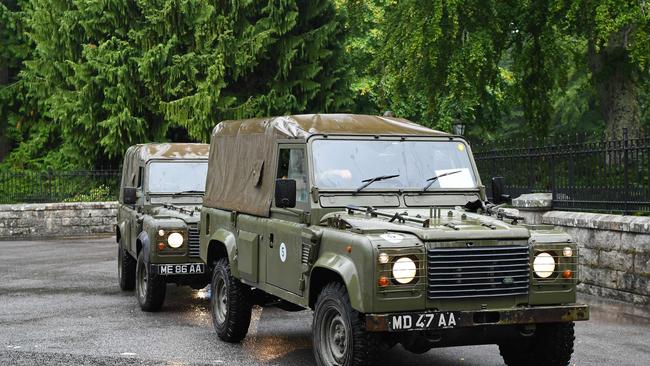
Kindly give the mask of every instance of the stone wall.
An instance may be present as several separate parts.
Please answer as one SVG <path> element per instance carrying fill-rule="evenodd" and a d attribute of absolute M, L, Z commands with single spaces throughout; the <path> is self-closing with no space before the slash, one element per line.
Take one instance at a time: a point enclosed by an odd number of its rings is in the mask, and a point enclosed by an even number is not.
<path fill-rule="evenodd" d="M 549 211 L 542 216 L 542 223 L 563 227 L 574 239 L 579 245 L 581 258 L 580 275 L 582 282 L 579 288 L 581 291 L 600 296 L 617 299 L 644 305 L 650 305 L 650 217 L 642 217 L 557 211 Z"/>
<path fill-rule="evenodd" d="M 68 237 L 107 234 L 113 233 L 118 205 L 117 202 L 89 202 L 85 203 L 63 203 L 29 204 L 0 205 L 0 239 L 6 239 L 26 237 Z"/>

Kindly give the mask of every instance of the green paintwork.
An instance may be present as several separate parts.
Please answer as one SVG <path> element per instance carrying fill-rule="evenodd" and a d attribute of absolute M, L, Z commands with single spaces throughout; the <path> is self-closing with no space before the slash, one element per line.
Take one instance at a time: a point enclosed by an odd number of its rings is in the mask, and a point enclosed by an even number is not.
<path fill-rule="evenodd" d="M 161 197 L 154 197 L 146 190 L 146 185 L 149 163 L 157 161 L 172 161 L 176 163 L 206 161 L 208 156 L 208 144 L 192 144 L 166 143 L 158 144 L 152 143 L 132 146 L 126 152 L 123 168 L 116 228 L 116 240 L 119 245 L 126 249 L 133 258 L 137 258 L 140 251 L 145 250 L 145 259 L 151 264 L 203 263 L 200 257 L 190 255 L 188 245 L 188 228 L 193 225 L 198 227 L 200 220 L 199 210 L 201 205 L 201 199 L 200 195 L 190 198 L 183 198 L 184 203 L 177 203 L 171 196 Z M 181 233 L 184 238 L 183 245 L 177 250 L 168 249 L 163 252 L 157 250 L 155 245 L 159 242 L 166 242 L 166 238 L 173 232 Z M 133 205 L 125 204 L 122 195 L 123 187 L 137 185 L 132 183 L 143 182 L 137 191 L 137 202 Z M 184 280 L 194 281 L 196 286 L 207 282 L 207 277 L 193 279 L 189 274 Z M 159 230 L 164 230 L 164 235 L 159 237 Z"/>
<path fill-rule="evenodd" d="M 575 303 L 576 279 L 540 281 L 530 272 L 530 287 L 527 294 L 506 296 L 432 300 L 427 297 L 425 277 L 415 284 L 405 285 L 392 284 L 384 290 L 379 287 L 380 266 L 377 259 L 380 252 L 411 256 L 421 261 L 420 274 L 426 273 L 426 250 L 436 248 L 464 248 L 468 242 L 477 247 L 496 247 L 510 245 L 528 246 L 531 256 L 540 249 L 555 250 L 568 246 L 577 252 L 577 247 L 566 233 L 546 226 L 528 226 L 523 223 L 467 211 L 460 207 L 469 201 L 487 199 L 468 143 L 460 137 L 448 135 L 414 136 L 393 131 L 392 135 L 373 136 L 356 134 L 329 136 L 319 135 L 317 131 L 308 136 L 275 141 L 272 157 L 265 161 L 265 174 L 275 177 L 279 148 L 301 146 L 307 150 L 304 169 L 309 172 L 307 185 L 311 189 L 307 205 L 289 209 L 278 208 L 272 202 L 267 216 L 233 211 L 206 204 L 201 210 L 201 258 L 210 264 L 218 258 L 218 253 L 227 253 L 233 274 L 245 283 L 274 296 L 304 307 L 312 306 L 321 284 L 336 277 L 345 284 L 353 307 L 361 313 L 374 314 L 414 311 L 449 311 L 510 310 L 522 307 L 550 306 Z M 357 194 L 338 190 L 319 191 L 313 184 L 311 143 L 324 138 L 357 140 L 365 139 L 454 141 L 465 145 L 470 156 L 471 166 L 478 180 L 478 187 L 474 189 L 432 189 L 426 192 L 369 189 Z M 389 222 L 389 219 L 356 212 L 346 212 L 345 205 L 367 206 L 392 201 L 394 206 L 381 210 L 392 214 L 407 211 L 409 217 L 430 218 L 429 226 L 411 222 Z M 577 257 L 560 261 L 558 269 L 577 269 Z M 400 234 L 399 244 L 388 241 L 383 234 Z M 435 204 L 440 210 L 439 217 L 431 218 L 431 208 Z M 210 171 L 221 171 L 211 163 Z M 282 243 L 286 251 L 286 259 L 281 252 Z M 238 137 L 246 140 L 246 132 Z M 235 161 L 235 156 L 224 159 Z"/>

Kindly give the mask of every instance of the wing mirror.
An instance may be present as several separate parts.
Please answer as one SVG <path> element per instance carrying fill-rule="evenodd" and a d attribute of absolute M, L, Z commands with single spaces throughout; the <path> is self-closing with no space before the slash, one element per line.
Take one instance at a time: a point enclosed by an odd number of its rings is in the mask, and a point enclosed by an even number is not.
<path fill-rule="evenodd" d="M 275 203 L 276 207 L 281 208 L 294 208 L 296 205 L 296 181 L 293 179 L 276 179 L 275 184 Z"/>
<path fill-rule="evenodd" d="M 124 204 L 129 204 L 131 205 L 136 203 L 137 201 L 137 188 L 133 187 L 124 187 L 122 196 Z"/>
<path fill-rule="evenodd" d="M 504 194 L 505 188 L 505 177 L 492 177 L 492 202 L 497 205 L 502 203 L 506 203 L 511 201 L 510 195 Z"/>

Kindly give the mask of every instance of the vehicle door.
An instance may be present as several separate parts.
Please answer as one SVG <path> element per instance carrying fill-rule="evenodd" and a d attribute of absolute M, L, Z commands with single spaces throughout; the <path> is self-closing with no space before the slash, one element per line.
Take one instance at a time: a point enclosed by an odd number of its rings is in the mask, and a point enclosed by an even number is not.
<path fill-rule="evenodd" d="M 140 214 L 137 209 L 142 205 L 143 195 L 143 166 L 135 166 L 123 179 L 123 186 L 136 187 L 138 192 L 137 195 L 138 198 L 135 204 L 131 205 L 127 204 L 121 204 L 119 210 L 119 216 L 122 222 L 124 222 L 124 227 L 126 232 L 122 233 L 124 238 L 128 238 L 127 242 L 122 241 L 124 246 L 135 256 L 137 252 L 137 238 L 141 231 L 141 223 L 139 219 Z"/>
<path fill-rule="evenodd" d="M 306 215 L 309 211 L 309 204 L 308 199 L 309 195 L 306 152 L 304 144 L 279 144 L 277 158 L 277 179 L 296 179 L 296 208 L 277 208 L 274 198 L 271 210 L 271 216 L 268 222 L 268 242 L 266 246 L 266 280 L 268 284 L 278 287 L 296 294 L 301 295 L 304 287 L 301 282 L 302 276 L 302 268 L 301 264 L 302 246 L 301 233 L 306 226 L 305 219 Z"/>

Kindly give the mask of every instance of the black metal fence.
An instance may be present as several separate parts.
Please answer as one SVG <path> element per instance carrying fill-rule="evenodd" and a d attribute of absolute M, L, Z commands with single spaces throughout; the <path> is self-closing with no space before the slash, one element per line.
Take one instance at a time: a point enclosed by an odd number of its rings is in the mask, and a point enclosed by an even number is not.
<path fill-rule="evenodd" d="M 577 211 L 591 211 L 621 213 L 650 213 L 650 184 L 649 180 L 650 160 L 650 135 L 646 133 L 629 134 L 625 130 L 621 139 L 609 139 L 593 135 L 581 135 L 549 138 L 540 140 L 531 138 L 521 141 L 503 141 L 492 144 L 474 144 L 473 149 L 479 170 L 488 190 L 488 196 L 491 196 L 490 177 L 503 176 L 506 180 L 506 192 L 514 197 L 524 193 L 539 192 L 552 192 L 554 209 Z"/>
<path fill-rule="evenodd" d="M 108 169 L 106 170 L 80 171 L 63 171 L 41 172 L 19 171 L 0 171 L 0 203 L 34 203 L 47 202 L 102 201 L 117 200 L 121 171 L 117 169 Z"/>

